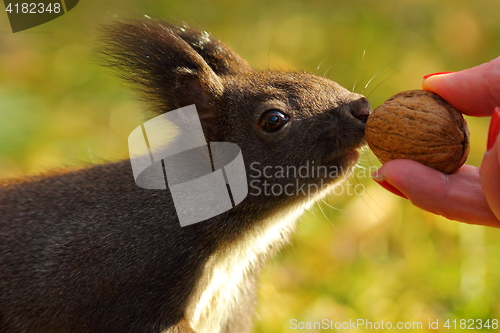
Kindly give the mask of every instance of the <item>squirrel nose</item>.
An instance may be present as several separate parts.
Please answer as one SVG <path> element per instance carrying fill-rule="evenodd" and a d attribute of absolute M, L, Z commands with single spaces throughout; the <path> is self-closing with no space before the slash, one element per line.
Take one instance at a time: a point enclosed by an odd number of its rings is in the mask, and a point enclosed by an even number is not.
<path fill-rule="evenodd" d="M 350 113 L 356 118 L 360 120 L 365 124 L 371 111 L 371 109 L 370 105 L 368 101 L 365 97 L 361 97 L 349 103 L 350 109 Z"/>

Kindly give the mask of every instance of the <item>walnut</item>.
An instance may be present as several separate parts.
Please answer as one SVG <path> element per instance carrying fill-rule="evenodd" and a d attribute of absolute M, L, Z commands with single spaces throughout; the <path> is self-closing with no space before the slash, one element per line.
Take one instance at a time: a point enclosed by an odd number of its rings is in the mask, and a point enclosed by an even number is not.
<path fill-rule="evenodd" d="M 382 163 L 395 159 L 411 159 L 447 174 L 453 173 L 464 164 L 469 152 L 469 133 L 467 124 L 462 114 L 438 95 L 432 92 L 421 90 L 413 90 L 399 93 L 390 98 L 372 112 L 368 118 L 366 125 L 366 137 L 369 147 Z"/>

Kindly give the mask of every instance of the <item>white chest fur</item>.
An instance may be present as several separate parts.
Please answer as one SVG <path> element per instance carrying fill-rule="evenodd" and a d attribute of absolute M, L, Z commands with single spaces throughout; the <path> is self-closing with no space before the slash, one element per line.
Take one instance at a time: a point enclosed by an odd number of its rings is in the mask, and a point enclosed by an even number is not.
<path fill-rule="evenodd" d="M 242 320 L 244 315 L 250 315 L 242 313 L 241 303 L 245 303 L 244 298 L 249 294 L 248 276 L 251 272 L 252 268 L 263 263 L 267 255 L 287 241 L 296 224 L 297 219 L 301 216 L 303 212 L 324 196 L 341 182 L 337 182 L 328 186 L 301 205 L 272 218 L 265 220 L 241 241 L 213 256 L 208 260 L 203 273 L 192 296 L 186 312 L 186 318 L 195 332 L 200 333 L 224 333 L 227 323 L 236 320 Z M 252 313 L 249 318 L 253 317 Z"/>
<path fill-rule="evenodd" d="M 205 268 L 187 311 L 186 316 L 195 332 L 200 333 L 220 333 L 228 322 L 240 315 L 239 305 L 248 292 L 245 285 L 247 276 L 254 265 L 259 265 L 265 260 L 268 253 L 272 252 L 272 249 L 280 246 L 289 239 L 289 235 L 293 230 L 297 219 L 303 213 L 305 206 L 295 209 L 287 214 L 265 221 L 243 240 L 210 258 Z"/>

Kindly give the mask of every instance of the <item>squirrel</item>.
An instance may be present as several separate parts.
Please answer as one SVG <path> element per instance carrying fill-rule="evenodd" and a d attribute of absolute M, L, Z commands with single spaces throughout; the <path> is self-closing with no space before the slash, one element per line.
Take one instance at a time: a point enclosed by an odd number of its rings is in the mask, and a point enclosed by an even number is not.
<path fill-rule="evenodd" d="M 367 98 L 347 90 L 331 80 L 308 73 L 254 69 L 242 58 L 208 32 L 155 19 L 124 20 L 105 27 L 102 52 L 109 66 L 135 87 L 157 116 L 194 103 L 207 141 L 236 143 L 241 150 L 248 182 L 252 187 L 245 199 L 228 211 L 198 223 L 181 227 L 169 189 L 145 189 L 136 185 L 130 160 L 104 164 L 0 182 L 0 333 L 39 332 L 103 333 L 150 332 L 244 333 L 252 330 L 259 273 L 265 261 L 285 243 L 302 212 L 347 178 L 358 161 L 360 149 L 365 146 L 365 124 L 370 108 Z M 278 175 L 270 171 L 304 167 L 325 166 L 338 172 Z M 284 187 L 290 184 L 286 193 L 265 193 L 262 186 L 265 182 Z M 303 191 L 314 186 L 317 191 Z"/>

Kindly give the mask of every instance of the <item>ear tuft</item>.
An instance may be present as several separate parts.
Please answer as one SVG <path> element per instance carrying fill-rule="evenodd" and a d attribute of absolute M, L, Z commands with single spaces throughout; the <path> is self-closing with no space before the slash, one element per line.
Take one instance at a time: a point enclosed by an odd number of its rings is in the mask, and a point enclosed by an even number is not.
<path fill-rule="evenodd" d="M 180 26 L 176 26 L 165 22 L 170 28 L 173 31 L 184 40 L 198 53 L 204 58 L 207 63 L 217 75 L 235 75 L 254 70 L 248 63 L 225 44 L 213 37 L 209 32 L 197 30 L 186 25 Z"/>
<path fill-rule="evenodd" d="M 117 69 L 124 79 L 136 85 L 147 101 L 151 102 L 157 111 L 162 113 L 177 108 L 192 104 L 196 104 L 199 109 L 208 108 L 223 92 L 223 87 L 220 75 L 234 75 L 252 69 L 249 65 L 228 47 L 207 33 L 185 26 L 180 27 L 166 22 L 148 19 L 144 21 L 132 20 L 117 23 L 103 28 L 103 40 L 105 45 L 101 52 L 107 66 Z"/>

